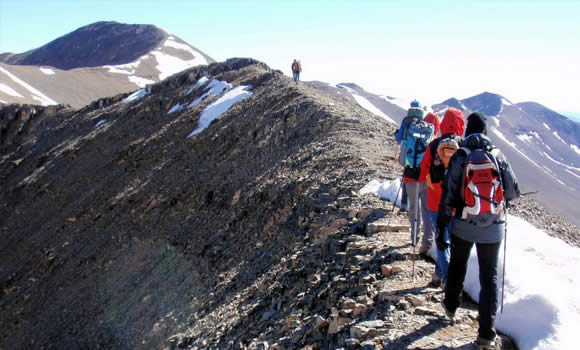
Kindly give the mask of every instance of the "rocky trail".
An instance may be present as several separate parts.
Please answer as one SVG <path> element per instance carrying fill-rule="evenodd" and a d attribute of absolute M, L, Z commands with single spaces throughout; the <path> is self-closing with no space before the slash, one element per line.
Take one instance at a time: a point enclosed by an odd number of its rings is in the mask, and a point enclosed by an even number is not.
<path fill-rule="evenodd" d="M 170 348 L 291 349 L 473 349 L 473 342 L 477 335 L 477 306 L 466 295 L 454 321 L 447 320 L 440 304 L 443 297 L 442 288 L 431 284 L 431 276 L 434 270 L 434 261 L 416 255 L 413 281 L 412 272 L 413 249 L 410 243 L 410 232 L 406 213 L 394 213 L 389 226 L 394 230 L 384 231 L 392 203 L 365 196 L 354 196 L 368 207 L 350 211 L 352 215 L 331 224 L 305 240 L 312 242 L 300 246 L 289 256 L 281 260 L 268 274 L 241 293 L 236 294 L 228 305 L 206 314 L 202 314 L 194 320 L 195 327 L 173 337 Z M 502 335 L 498 349 L 518 349 L 510 339 Z M 204 328 L 202 324 L 223 325 L 217 333 L 213 327 Z M 235 328 L 243 328 L 245 337 L 237 337 Z M 382 230 L 377 232 L 366 229 L 374 226 Z"/>

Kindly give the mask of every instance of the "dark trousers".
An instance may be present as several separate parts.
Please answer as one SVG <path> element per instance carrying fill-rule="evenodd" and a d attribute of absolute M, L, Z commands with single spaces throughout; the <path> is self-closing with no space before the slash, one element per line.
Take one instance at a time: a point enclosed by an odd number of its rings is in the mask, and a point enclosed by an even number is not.
<path fill-rule="evenodd" d="M 479 267 L 480 295 L 479 293 L 479 337 L 486 339 L 494 339 L 496 335 L 494 325 L 498 307 L 498 259 L 501 242 L 488 244 L 476 243 L 476 245 Z M 471 249 L 474 243 L 466 241 L 452 235 L 451 238 L 451 255 L 448 273 L 448 278 L 445 290 L 445 297 L 444 301 L 445 305 L 449 311 L 454 312 L 460 306 L 464 280 L 466 275 L 468 259 L 470 254 Z"/>

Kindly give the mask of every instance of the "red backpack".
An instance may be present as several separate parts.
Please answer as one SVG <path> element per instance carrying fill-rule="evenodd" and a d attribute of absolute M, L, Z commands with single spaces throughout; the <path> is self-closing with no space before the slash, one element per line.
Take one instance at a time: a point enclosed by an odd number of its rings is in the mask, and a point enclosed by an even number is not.
<path fill-rule="evenodd" d="M 494 224 L 503 222 L 505 213 L 504 206 L 504 197 L 501 178 L 501 172 L 496 158 L 499 153 L 499 149 L 495 148 L 491 150 L 481 149 L 470 150 L 464 147 L 460 148 L 467 153 L 463 178 L 462 195 L 465 205 L 461 218 L 479 227 L 484 227 Z"/>

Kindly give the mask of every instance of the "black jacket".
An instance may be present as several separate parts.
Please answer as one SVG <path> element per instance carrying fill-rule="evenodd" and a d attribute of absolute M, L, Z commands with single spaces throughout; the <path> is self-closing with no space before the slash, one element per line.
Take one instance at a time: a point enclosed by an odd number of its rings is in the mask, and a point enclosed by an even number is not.
<path fill-rule="evenodd" d="M 456 218 L 461 217 L 465 204 L 461 195 L 464 169 L 467 155 L 465 151 L 460 149 L 452 157 L 443 179 L 442 194 L 439 209 L 439 215 L 443 215 L 447 217 L 451 217 L 454 209 Z M 501 178 L 504 194 L 504 199 L 508 202 L 517 198 L 520 193 L 517 179 L 504 155 L 500 152 L 496 158 L 501 171 Z M 494 148 L 489 138 L 482 134 L 472 134 L 461 143 L 461 147 L 467 148 L 471 150 L 482 148 L 486 148 L 490 150 Z"/>

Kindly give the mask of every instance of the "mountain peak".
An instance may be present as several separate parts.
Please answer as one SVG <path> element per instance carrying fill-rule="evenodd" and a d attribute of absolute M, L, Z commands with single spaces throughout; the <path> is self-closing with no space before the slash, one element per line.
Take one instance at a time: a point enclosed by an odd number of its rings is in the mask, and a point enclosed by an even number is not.
<path fill-rule="evenodd" d="M 474 112 L 482 112 L 489 116 L 496 116 L 500 113 L 502 109 L 502 105 L 511 105 L 511 102 L 506 99 L 500 95 L 486 91 L 477 95 L 461 100 L 462 103 L 468 108 Z"/>
<path fill-rule="evenodd" d="M 66 70 L 84 67 L 92 67 L 108 65 L 116 65 L 130 63 L 158 46 L 169 34 L 163 30 L 153 25 L 141 24 L 125 24 L 112 21 L 99 21 L 80 28 L 72 32 L 58 38 L 39 48 L 18 54 L 0 54 L 0 62 L 13 65 L 44 65 Z"/>

